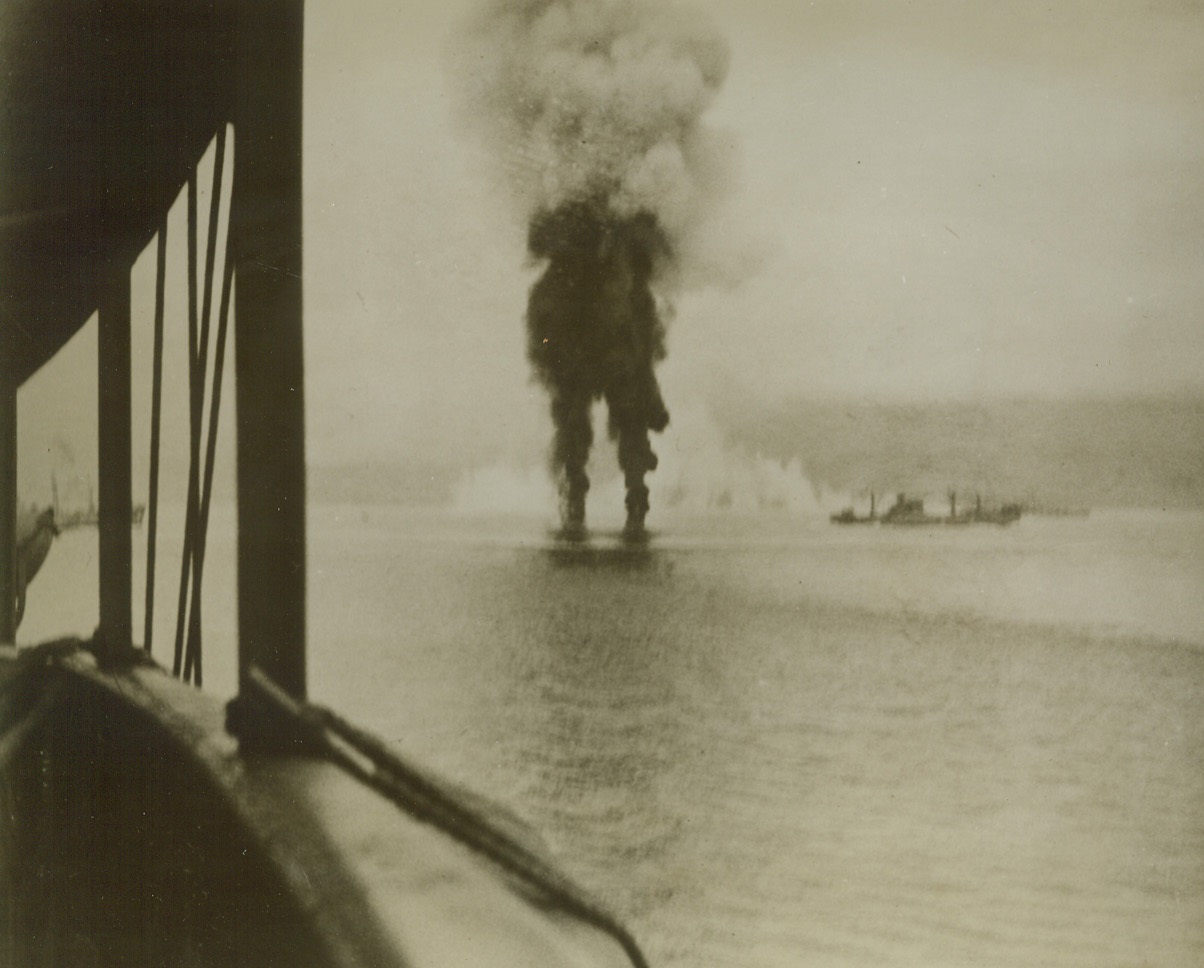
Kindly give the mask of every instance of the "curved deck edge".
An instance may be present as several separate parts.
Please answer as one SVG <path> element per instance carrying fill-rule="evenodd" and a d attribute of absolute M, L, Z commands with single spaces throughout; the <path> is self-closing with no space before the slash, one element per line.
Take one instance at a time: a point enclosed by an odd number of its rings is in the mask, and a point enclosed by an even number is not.
<path fill-rule="evenodd" d="M 411 968 L 452 964 L 580 966 L 627 964 L 623 951 L 611 937 L 554 907 L 490 862 L 436 828 L 406 814 L 331 762 L 309 754 L 243 753 L 225 728 L 224 705 L 149 665 L 102 671 L 88 654 L 67 645 L 47 657 L 0 659 L 0 739 L 0 779 L 16 809 L 0 815 L 0 933 L 0 951 L 14 963 L 73 962 L 72 951 L 96 964 L 405 965 Z"/>

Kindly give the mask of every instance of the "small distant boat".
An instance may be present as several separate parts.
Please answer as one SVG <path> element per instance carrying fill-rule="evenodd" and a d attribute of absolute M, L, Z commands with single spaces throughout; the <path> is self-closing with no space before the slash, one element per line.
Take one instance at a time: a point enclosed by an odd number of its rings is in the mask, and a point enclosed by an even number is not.
<path fill-rule="evenodd" d="M 908 526 L 927 525 L 954 525 L 985 524 L 1006 525 L 1019 520 L 1022 514 L 1021 506 L 1016 503 L 1006 503 L 996 508 L 985 508 L 980 496 L 976 496 L 975 505 L 971 510 L 958 513 L 956 492 L 950 492 L 950 512 L 947 516 L 933 515 L 926 512 L 923 499 L 907 497 L 904 493 L 899 493 L 894 504 L 880 519 L 883 524 Z"/>
<path fill-rule="evenodd" d="M 16 601 L 15 624 L 19 626 L 24 614 L 27 587 L 41 568 L 48 555 L 55 536 L 59 533 L 53 508 L 38 509 L 32 508 L 18 512 L 16 534 Z"/>
<path fill-rule="evenodd" d="M 89 482 L 88 489 L 88 501 L 86 506 L 63 509 L 59 502 L 57 481 L 52 477 L 52 488 L 54 496 L 54 509 L 59 530 L 64 531 L 87 527 L 98 527 L 100 518 L 99 510 L 96 503 L 94 490 Z M 131 505 L 131 525 L 136 527 L 142 524 L 146 509 L 144 502 Z"/>

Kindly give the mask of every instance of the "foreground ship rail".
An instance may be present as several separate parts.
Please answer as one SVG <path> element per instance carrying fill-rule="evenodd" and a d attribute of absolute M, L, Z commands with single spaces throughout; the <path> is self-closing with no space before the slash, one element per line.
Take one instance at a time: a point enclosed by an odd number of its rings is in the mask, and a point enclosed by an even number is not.
<path fill-rule="evenodd" d="M 301 321 L 301 4 L 295 0 L 17 0 L 5 9 L 0 49 L 8 74 L 0 107 L 0 752 L 0 962 L 19 965 L 607 965 L 646 962 L 631 934 L 548 860 L 536 836 L 502 810 L 421 771 L 331 711 L 305 701 L 305 479 Z M 233 179 L 225 265 L 214 301 L 215 210 L 211 216 L 202 309 L 190 292 L 191 472 L 173 676 L 153 659 L 149 619 L 140 645 L 134 639 L 131 537 L 131 270 L 138 255 L 158 240 L 154 399 L 160 395 L 166 214 L 183 190 L 189 200 L 190 278 L 196 281 L 197 163 L 216 142 L 215 182 L 219 187 L 227 128 L 233 131 Z M 16 648 L 17 390 L 95 314 L 98 319 L 99 625 L 93 637 Z M 236 353 L 239 696 L 227 706 L 179 680 L 201 682 L 200 595 L 224 344 L 232 301 Z M 153 575 L 159 422 L 153 416 L 147 571 Z M 219 302 L 207 438 L 202 430 L 211 312 Z"/>

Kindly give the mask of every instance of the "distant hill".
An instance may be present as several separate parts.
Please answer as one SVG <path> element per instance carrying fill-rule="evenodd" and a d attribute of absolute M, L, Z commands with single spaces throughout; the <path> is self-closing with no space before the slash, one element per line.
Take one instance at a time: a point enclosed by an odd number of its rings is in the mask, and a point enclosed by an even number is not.
<path fill-rule="evenodd" d="M 931 403 L 907 405 L 797 401 L 769 406 L 734 400 L 714 415 L 730 443 L 778 460 L 799 459 L 813 484 L 833 490 L 892 492 L 898 490 L 943 495 L 950 486 L 967 495 L 976 491 L 1001 499 L 1034 501 L 1049 506 L 1141 506 L 1204 507 L 1204 398 L 1171 396 L 1111 399 L 1048 400 L 1026 399 L 979 403 Z"/>
<path fill-rule="evenodd" d="M 986 499 L 1021 501 L 1066 508 L 1120 506 L 1204 508 L 1204 397 L 1171 396 L 1155 398 L 1052 400 L 1025 399 L 974 403 L 956 402 L 901 405 L 859 402 L 834 403 L 803 400 L 767 405 L 736 398 L 713 410 L 713 417 L 733 452 L 785 462 L 797 459 L 811 483 L 827 491 L 866 494 L 873 487 L 881 496 L 903 491 L 938 498 L 954 487 L 968 501 L 976 491 Z M 314 501 L 359 504 L 394 503 L 429 506 L 447 504 L 468 463 L 416 459 L 405 464 L 373 463 L 310 466 L 308 493 Z"/>

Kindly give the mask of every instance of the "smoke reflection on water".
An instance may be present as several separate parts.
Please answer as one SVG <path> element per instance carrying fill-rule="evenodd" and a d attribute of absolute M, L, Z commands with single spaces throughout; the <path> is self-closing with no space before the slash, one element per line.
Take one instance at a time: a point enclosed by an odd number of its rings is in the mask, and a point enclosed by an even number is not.
<path fill-rule="evenodd" d="M 540 519 L 422 516 L 386 509 L 351 514 L 324 508 L 313 535 L 322 599 L 313 616 L 315 694 L 364 718 L 403 749 L 517 808 L 542 831 L 569 867 L 633 923 L 658 965 L 1130 965 L 1195 966 L 1204 956 L 1204 743 L 1204 616 L 1188 614 L 1193 631 L 1181 638 L 1147 618 L 1178 606 L 1178 592 L 1157 577 L 1185 567 L 1184 581 L 1201 585 L 1201 516 L 1142 520 L 1105 514 L 1081 522 L 1028 522 L 1016 529 L 851 532 L 793 516 L 672 521 L 636 554 L 610 534 L 570 550 L 557 545 Z M 1152 573 L 1125 596 L 1136 624 L 1112 633 L 1078 613 L 1026 612 L 1027 579 L 991 591 L 1013 597 L 1008 608 L 977 595 L 983 577 L 1006 575 L 1025 559 L 1034 572 L 1082 588 Z"/>
<path fill-rule="evenodd" d="M 570 869 L 630 921 L 657 964 L 668 966 L 1045 966 L 1200 965 L 1204 958 L 1204 607 L 1186 591 L 1204 586 L 1204 515 L 1102 514 L 1078 521 L 1025 520 L 1012 529 L 839 529 L 813 518 L 788 515 L 665 520 L 647 548 L 626 548 L 612 534 L 560 554 L 542 519 L 435 514 L 402 509 L 314 506 L 310 515 L 310 692 L 376 730 L 407 754 L 510 805 L 534 823 Z M 29 633 L 75 611 L 90 623 L 96 589 L 72 584 L 94 561 L 94 534 L 75 532 L 54 549 L 32 591 Z M 232 545 L 233 527 L 219 515 L 210 548 L 218 557 Z M 205 614 L 216 639 L 234 616 L 215 601 Z M 211 641 L 205 669 L 220 680 L 220 641 Z"/>

